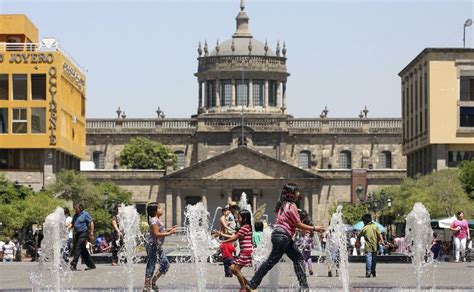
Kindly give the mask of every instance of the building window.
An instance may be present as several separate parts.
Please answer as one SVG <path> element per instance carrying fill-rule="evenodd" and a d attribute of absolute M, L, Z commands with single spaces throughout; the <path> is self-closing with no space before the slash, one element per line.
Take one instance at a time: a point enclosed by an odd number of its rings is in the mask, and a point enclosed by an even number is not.
<path fill-rule="evenodd" d="M 9 74 L 0 74 L 0 100 L 7 100 L 9 99 L 8 94 L 9 90 L 8 75 Z"/>
<path fill-rule="evenodd" d="M 178 169 L 183 169 L 185 166 L 185 155 L 183 151 L 176 151 L 175 153 L 177 156 L 177 163 Z"/>
<path fill-rule="evenodd" d="M 305 169 L 309 169 L 310 167 L 310 162 L 311 152 L 306 150 L 305 151 L 301 151 L 299 154 L 299 167 Z"/>
<path fill-rule="evenodd" d="M 104 153 L 101 151 L 94 151 L 93 154 L 93 160 L 96 169 L 104 169 Z"/>
<path fill-rule="evenodd" d="M 463 101 L 474 101 L 474 76 L 461 76 L 460 81 L 460 100 Z"/>
<path fill-rule="evenodd" d="M 470 107 L 462 106 L 460 108 L 460 127 L 474 127 L 474 107 Z"/>
<path fill-rule="evenodd" d="M 268 105 L 271 106 L 277 106 L 277 99 L 278 85 L 277 81 L 272 80 L 270 81 L 269 82 L 269 88 Z"/>
<path fill-rule="evenodd" d="M 31 77 L 31 83 L 32 99 L 35 100 L 46 100 L 46 74 L 32 74 Z"/>
<path fill-rule="evenodd" d="M 264 104 L 264 80 L 253 80 L 253 105 L 256 106 L 263 106 Z"/>
<path fill-rule="evenodd" d="M 0 134 L 3 134 L 8 133 L 8 108 L 0 108 Z"/>
<path fill-rule="evenodd" d="M 232 106 L 232 81 L 230 80 L 221 80 L 220 88 L 221 98 L 221 106 Z"/>
<path fill-rule="evenodd" d="M 16 100 L 27 100 L 27 75 L 25 74 L 13 74 L 13 99 Z"/>
<path fill-rule="evenodd" d="M 248 80 L 237 80 L 236 94 L 237 98 L 237 106 L 248 106 Z"/>
<path fill-rule="evenodd" d="M 32 108 L 31 111 L 31 132 L 34 133 L 46 133 L 46 109 L 44 108 Z"/>
<path fill-rule="evenodd" d="M 388 169 L 392 168 L 392 156 L 390 151 L 383 151 L 381 152 L 380 163 L 380 168 L 384 168 Z"/>
<path fill-rule="evenodd" d="M 13 111 L 12 116 L 12 132 L 16 134 L 18 133 L 22 134 L 23 133 L 27 133 L 27 109 L 25 108 L 13 108 L 12 111 Z"/>
<path fill-rule="evenodd" d="M 345 150 L 340 152 L 340 168 L 343 169 L 351 169 L 351 152 L 347 150 Z"/>
<path fill-rule="evenodd" d="M 216 98 L 215 81 L 213 80 L 210 80 L 206 81 L 206 93 L 207 103 L 207 107 L 215 107 L 216 105 Z"/>
<path fill-rule="evenodd" d="M 472 151 L 448 151 L 448 167 L 458 167 L 462 161 L 468 160 L 472 160 L 470 159 L 474 158 L 474 152 Z"/>

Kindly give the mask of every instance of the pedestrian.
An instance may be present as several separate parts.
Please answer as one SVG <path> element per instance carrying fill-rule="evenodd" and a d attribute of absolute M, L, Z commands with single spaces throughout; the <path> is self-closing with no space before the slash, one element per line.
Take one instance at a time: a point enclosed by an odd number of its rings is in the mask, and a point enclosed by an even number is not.
<path fill-rule="evenodd" d="M 247 210 L 241 210 L 238 217 L 240 222 L 239 221 L 240 228 L 237 233 L 236 233 L 229 238 L 223 241 L 223 243 L 236 241 L 238 238 L 239 242 L 239 247 L 240 251 L 238 256 L 235 258 L 234 263 L 229 266 L 233 274 L 237 277 L 241 287 L 241 291 L 246 291 L 244 286 L 248 283 L 242 274 L 241 269 L 244 267 L 252 267 L 252 255 L 253 251 L 252 236 L 251 213 Z"/>
<path fill-rule="evenodd" d="M 2 248 L 3 252 L 3 262 L 13 262 L 16 256 L 17 249 L 15 244 L 11 241 L 9 237 L 8 237 L 5 239 L 5 243 Z"/>
<path fill-rule="evenodd" d="M 73 239 L 73 230 L 72 221 L 73 219 L 70 213 L 70 212 L 69 208 L 65 207 L 64 206 L 65 226 L 67 235 L 66 244 L 64 248 L 63 246 L 63 258 L 67 264 L 68 261 L 69 263 L 69 258 L 71 251 Z"/>
<path fill-rule="evenodd" d="M 112 235 L 112 266 L 117 266 L 118 264 L 118 253 L 120 248 L 123 244 L 123 234 L 120 229 L 119 227 L 118 210 L 118 205 L 115 205 L 112 216 L 112 222 L 111 220 L 113 230 Z"/>
<path fill-rule="evenodd" d="M 239 226 L 238 225 L 238 220 L 237 220 L 239 215 L 237 211 L 238 210 L 238 206 L 236 202 L 235 201 L 231 201 L 227 206 L 229 210 L 230 211 L 226 217 L 227 224 L 229 228 L 229 230 L 232 234 L 235 233 Z"/>
<path fill-rule="evenodd" d="M 298 278 L 299 284 L 302 289 L 308 289 L 307 276 L 306 278 L 304 258 L 294 243 L 293 238 L 296 228 L 304 230 L 321 232 L 324 231 L 324 227 L 319 227 L 307 225 L 301 222 L 296 205 L 296 203 L 300 198 L 299 190 L 297 185 L 293 183 L 288 183 L 283 187 L 282 192 L 275 208 L 277 215 L 276 221 L 274 225 L 274 229 L 271 236 L 272 246 L 272 250 L 268 258 L 259 268 L 246 287 L 246 291 L 250 291 L 257 288 L 266 274 L 276 265 L 284 254 L 285 254 L 292 260 L 295 272 Z"/>
<path fill-rule="evenodd" d="M 95 269 L 96 267 L 93 261 L 87 248 L 87 242 L 94 242 L 94 224 L 93 219 L 87 211 L 85 211 L 83 205 L 79 203 L 74 204 L 75 214 L 72 221 L 72 225 L 74 230 L 73 243 L 73 259 L 70 266 L 73 271 L 77 270 L 77 264 L 80 256 L 83 260 L 87 266 L 86 270 Z"/>
<path fill-rule="evenodd" d="M 253 245 L 255 248 L 259 245 L 262 239 L 264 226 L 263 223 L 264 222 L 258 221 L 254 223 L 254 230 L 252 235 L 252 239 Z"/>
<path fill-rule="evenodd" d="M 231 243 L 233 242 L 224 242 L 220 244 L 220 248 L 222 255 L 222 259 L 224 267 L 224 271 L 225 277 L 232 277 L 233 275 L 232 271 L 231 271 L 230 267 L 234 262 L 234 258 L 236 251 L 235 246 Z"/>
<path fill-rule="evenodd" d="M 166 229 L 163 223 L 159 219 L 163 214 L 163 209 L 156 203 L 150 203 L 147 207 L 147 215 L 149 226 L 149 234 L 147 238 L 146 248 L 147 254 L 147 260 L 145 276 L 145 282 L 143 291 L 146 292 L 153 290 L 158 290 L 156 283 L 161 276 L 166 274 L 169 269 L 169 262 L 163 250 L 163 244 L 166 236 L 170 236 L 176 232 L 176 226 Z M 159 269 L 154 276 L 155 268 L 157 260 L 159 263 Z"/>
<path fill-rule="evenodd" d="M 357 250 L 355 244 L 356 246 L 356 240 L 357 242 L 356 235 L 355 233 L 352 233 L 349 243 L 350 243 L 350 251 L 351 255 L 356 256 L 357 256 Z"/>
<path fill-rule="evenodd" d="M 430 250 L 433 254 L 433 260 L 439 260 L 441 248 L 440 242 L 438 238 L 437 239 L 438 235 L 435 231 L 433 234 L 433 238 L 431 244 Z"/>
<path fill-rule="evenodd" d="M 224 234 L 231 235 L 236 232 L 235 231 L 235 226 L 234 217 L 233 215 L 229 209 L 229 205 L 226 205 L 222 210 L 222 216 L 220 217 L 219 224 L 219 232 Z"/>
<path fill-rule="evenodd" d="M 371 214 L 363 214 L 362 219 L 364 225 L 357 238 L 357 245 L 360 245 L 361 238 L 365 238 L 365 243 L 364 250 L 366 261 L 366 276 L 368 279 L 371 275 L 376 278 L 376 276 L 377 251 L 380 243 L 384 245 L 384 242 L 380 232 L 377 226 L 372 222 Z"/>
<path fill-rule="evenodd" d="M 457 219 L 451 224 L 450 229 L 454 231 L 453 236 L 454 236 L 455 254 L 455 261 L 458 262 L 460 261 L 460 253 L 462 256 L 462 261 L 467 261 L 465 256 L 466 252 L 466 244 L 469 239 L 470 241 L 470 232 L 467 220 L 464 217 L 464 211 L 459 211 L 456 215 Z"/>

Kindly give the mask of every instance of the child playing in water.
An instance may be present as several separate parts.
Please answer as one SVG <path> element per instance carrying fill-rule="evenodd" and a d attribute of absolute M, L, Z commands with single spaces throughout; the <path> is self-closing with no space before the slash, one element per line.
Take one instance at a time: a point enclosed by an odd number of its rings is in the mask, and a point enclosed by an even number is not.
<path fill-rule="evenodd" d="M 230 242 L 225 242 L 221 243 L 220 248 L 222 254 L 222 258 L 224 266 L 225 277 L 232 277 L 232 270 L 231 272 L 230 267 L 234 262 L 234 257 L 236 250 L 234 245 Z"/>
<path fill-rule="evenodd" d="M 247 283 L 241 272 L 242 267 L 252 267 L 252 255 L 253 251 L 252 236 L 251 213 L 247 210 L 241 210 L 239 218 L 241 228 L 234 234 L 227 239 L 221 243 L 230 243 L 238 239 L 239 241 L 240 252 L 238 256 L 231 265 L 230 268 L 234 275 L 236 275 L 241 287 L 240 291 L 246 291 L 245 286 Z"/>

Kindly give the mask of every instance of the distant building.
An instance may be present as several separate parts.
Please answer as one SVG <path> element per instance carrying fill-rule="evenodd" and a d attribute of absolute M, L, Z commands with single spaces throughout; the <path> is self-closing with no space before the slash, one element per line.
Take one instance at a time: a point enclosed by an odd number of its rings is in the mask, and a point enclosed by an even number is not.
<path fill-rule="evenodd" d="M 457 48 L 426 48 L 400 72 L 402 93 L 403 153 L 407 158 L 407 166 L 408 176 L 414 176 L 451 167 L 457 167 L 461 161 L 472 159 L 474 155 L 474 50 Z"/>
<path fill-rule="evenodd" d="M 287 50 L 285 42 L 277 43 L 275 49 L 271 49 L 268 43 L 255 40 L 249 30 L 249 19 L 242 4 L 236 19 L 236 31 L 229 40 L 210 46 L 206 41 L 198 45 L 197 92 L 196 96 L 197 114 L 190 118 L 165 118 L 161 110 L 157 110 L 157 118 L 128 118 L 119 108 L 116 119 L 87 119 L 87 159 L 95 162 L 96 170 L 82 172 L 89 178 L 95 181 L 111 180 L 133 192 L 135 202 L 141 211 L 147 202 L 154 201 L 160 203 L 165 211 L 164 220 L 168 226 L 184 224 L 183 214 L 184 206 L 201 201 L 208 206 L 210 213 L 232 200 L 237 201 L 244 191 L 247 195 L 248 201 L 254 209 L 264 205 L 271 221 L 274 216 L 273 208 L 284 184 L 288 182 L 297 182 L 301 187 L 302 199 L 299 206 L 309 211 L 315 222 L 327 225 L 329 209 L 337 202 L 357 202 L 356 188 L 363 194 L 391 185 L 398 185 L 406 174 L 406 162 L 401 150 L 401 120 L 397 118 L 369 118 L 367 109 L 362 110 L 358 118 L 330 118 L 326 109 L 319 114 L 319 109 L 313 109 L 317 118 L 295 118 L 287 113 L 287 82 L 289 75 L 286 68 Z M 119 160 L 120 152 L 130 139 L 139 136 L 145 136 L 169 146 L 178 155 L 178 168 L 157 171 L 120 169 Z"/>
<path fill-rule="evenodd" d="M 79 161 L 85 158 L 86 135 L 85 130 L 85 111 L 86 107 L 85 88 L 85 76 L 79 66 L 61 50 L 55 39 L 38 39 L 38 29 L 23 15 L 0 15 L 0 173 L 14 180 L 37 189 L 54 180 L 56 173 L 62 169 L 79 169 Z"/>

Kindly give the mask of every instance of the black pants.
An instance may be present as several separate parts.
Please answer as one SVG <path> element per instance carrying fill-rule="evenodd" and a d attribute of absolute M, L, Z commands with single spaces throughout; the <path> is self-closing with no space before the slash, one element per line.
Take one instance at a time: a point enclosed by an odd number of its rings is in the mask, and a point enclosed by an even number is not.
<path fill-rule="evenodd" d="M 278 263 L 284 253 L 288 256 L 293 263 L 294 269 L 299 282 L 300 288 L 308 288 L 308 285 L 306 275 L 304 258 L 296 246 L 294 242 L 290 236 L 283 233 L 273 232 L 271 236 L 271 240 L 273 245 L 272 250 L 268 258 L 259 268 L 249 283 L 249 285 L 252 289 L 256 289 L 260 284 L 262 280 L 268 272 L 272 269 L 274 265 Z"/>
<path fill-rule="evenodd" d="M 123 244 L 123 240 L 114 237 L 113 241 L 112 242 L 112 260 L 114 263 L 118 263 L 118 253 L 120 248 Z"/>
<path fill-rule="evenodd" d="M 86 246 L 86 245 L 89 235 L 88 231 L 85 232 L 79 233 L 78 232 L 75 236 L 73 242 L 73 259 L 71 263 L 71 267 L 76 267 L 80 256 L 81 256 L 85 264 L 90 268 L 95 268 L 95 265 L 91 258 Z"/>

